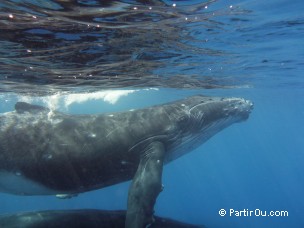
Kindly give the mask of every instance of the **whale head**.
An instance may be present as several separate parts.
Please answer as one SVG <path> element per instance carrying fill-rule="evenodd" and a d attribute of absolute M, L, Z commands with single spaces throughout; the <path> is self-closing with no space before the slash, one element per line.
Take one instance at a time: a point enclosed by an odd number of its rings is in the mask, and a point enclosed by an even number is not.
<path fill-rule="evenodd" d="M 225 128 L 237 122 L 245 121 L 249 116 L 253 108 L 253 104 L 251 101 L 240 98 L 233 98 L 211 97 L 198 95 L 196 96 L 190 97 L 175 103 L 173 114 L 175 123 L 175 134 L 172 138 L 172 143 L 169 150 L 170 152 L 167 157 L 168 162 L 177 158 L 189 152 L 205 142 L 210 138 Z"/>

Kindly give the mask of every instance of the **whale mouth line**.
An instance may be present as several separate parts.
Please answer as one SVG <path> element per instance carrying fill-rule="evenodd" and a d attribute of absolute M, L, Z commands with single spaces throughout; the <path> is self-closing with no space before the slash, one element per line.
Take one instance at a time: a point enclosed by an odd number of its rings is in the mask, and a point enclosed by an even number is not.
<path fill-rule="evenodd" d="M 153 142 L 152 141 L 156 139 L 154 138 L 160 138 L 158 139 L 165 138 L 168 136 L 165 134 L 159 134 L 157 135 L 149 136 L 149 137 L 142 139 L 135 144 L 131 147 L 128 149 L 128 153 L 129 152 L 142 145 L 147 145 L 144 143 L 148 143 L 149 141 Z"/>
<path fill-rule="evenodd" d="M 233 117 L 229 116 L 226 118 L 224 118 L 216 122 L 211 123 L 205 126 L 195 133 L 190 131 L 189 128 L 185 135 L 178 137 L 181 137 L 181 142 L 180 140 L 178 144 L 173 144 L 171 149 L 170 150 L 171 152 L 167 154 L 166 159 L 166 163 L 167 163 L 180 157 L 189 152 L 187 151 L 191 151 L 197 148 L 203 143 L 207 141 L 212 137 L 218 132 L 225 128 L 227 126 L 232 122 L 234 122 Z"/>
<path fill-rule="evenodd" d="M 197 104 L 192 107 L 189 109 L 189 113 L 191 114 L 191 111 L 196 108 L 202 105 L 206 105 L 206 103 L 202 103 L 204 102 Z"/>

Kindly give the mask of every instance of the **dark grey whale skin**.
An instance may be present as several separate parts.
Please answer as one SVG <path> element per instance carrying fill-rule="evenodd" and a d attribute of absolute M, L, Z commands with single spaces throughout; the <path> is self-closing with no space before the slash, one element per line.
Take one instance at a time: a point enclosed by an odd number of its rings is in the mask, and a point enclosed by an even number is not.
<path fill-rule="evenodd" d="M 71 210 L 47 211 L 27 212 L 5 215 L 0 215 L 0 227 L 7 228 L 67 228 L 123 228 L 125 223 L 126 211 L 111 211 L 88 209 L 81 210 Z M 206 227 L 202 225 L 193 225 L 166 218 L 155 216 L 155 221 L 150 227 L 160 228 L 158 227 L 167 228 L 191 228 Z"/>
<path fill-rule="evenodd" d="M 46 108 L 21 102 L 17 103 L 15 107 L 16 111 L 0 115 L 0 190 L 5 192 L 24 195 L 58 194 L 74 194 L 104 187 L 128 180 L 133 178 L 129 191 L 127 210 L 124 221 L 125 228 L 140 228 L 155 224 L 153 215 L 155 202 L 162 188 L 162 173 L 164 164 L 181 156 L 203 143 L 218 132 L 232 124 L 247 119 L 253 106 L 252 102 L 237 98 L 225 98 L 198 96 L 193 96 L 182 100 L 148 108 L 117 113 L 97 115 L 70 115 L 52 111 Z"/>
<path fill-rule="evenodd" d="M 18 185 L 17 189 L 7 183 L 5 178 L 0 178 L 0 191 L 23 195 L 73 194 L 97 189 L 132 179 L 135 174 L 142 156 L 146 154 L 150 145 L 156 142 L 161 145 L 164 151 L 164 163 L 169 162 L 188 152 L 203 143 L 218 132 L 234 123 L 246 120 L 251 112 L 253 105 L 250 101 L 238 98 L 209 97 L 198 95 L 173 102 L 141 109 L 122 112 L 97 115 L 73 115 L 50 111 L 46 108 L 21 102 L 17 103 L 13 112 L 5 113 L 0 116 L 0 177 L 9 176 L 15 180 L 21 180 L 30 181 L 44 187 L 47 191 L 34 190 Z"/>

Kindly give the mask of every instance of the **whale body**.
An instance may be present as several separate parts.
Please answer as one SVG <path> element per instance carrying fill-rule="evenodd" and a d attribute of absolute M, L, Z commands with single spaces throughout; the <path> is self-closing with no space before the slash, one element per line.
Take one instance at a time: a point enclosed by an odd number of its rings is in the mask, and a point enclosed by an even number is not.
<path fill-rule="evenodd" d="M 81 228 L 85 227 L 94 228 L 119 228 L 124 227 L 125 219 L 126 215 L 126 211 L 121 210 L 115 211 L 98 210 L 90 209 L 86 209 L 84 210 L 59 210 L 43 211 L 27 212 L 12 214 L 4 215 L 0 215 L 0 227 L 11 228 L 21 227 L 24 228 L 64 228 L 68 227 L 77 228 L 77 227 Z M 194 225 L 177 221 L 172 219 L 155 216 L 155 222 L 149 227 L 176 228 L 203 228 L 206 226 L 200 225 Z"/>
<path fill-rule="evenodd" d="M 241 98 L 233 98 L 211 97 L 198 95 L 165 104 L 129 111 L 96 115 L 74 115 L 53 111 L 41 106 L 20 102 L 15 105 L 15 111 L 1 114 L 0 119 L 0 191 L 14 194 L 27 195 L 75 194 L 105 187 L 133 179 L 130 187 L 128 199 L 127 221 L 128 227 L 142 227 L 135 224 L 150 224 L 153 208 L 156 199 L 162 188 L 161 178 L 163 165 L 191 151 L 205 142 L 214 135 L 230 125 L 247 119 L 253 107 L 252 102 Z"/>

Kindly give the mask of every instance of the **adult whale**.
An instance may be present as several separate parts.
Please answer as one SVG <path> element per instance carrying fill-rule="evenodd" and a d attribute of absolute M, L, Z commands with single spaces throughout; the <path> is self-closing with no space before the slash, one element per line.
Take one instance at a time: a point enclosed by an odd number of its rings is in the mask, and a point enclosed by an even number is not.
<path fill-rule="evenodd" d="M 133 178 L 128 197 L 128 205 L 126 227 L 142 227 L 147 224 L 151 223 L 155 201 L 161 189 L 161 179 L 163 164 L 169 162 L 190 151 L 207 140 L 221 130 L 230 125 L 247 119 L 253 107 L 252 102 L 239 98 L 231 98 L 209 97 L 198 95 L 170 103 L 137 110 L 99 115 L 70 115 L 52 111 L 43 107 L 20 102 L 15 105 L 15 111 L 2 114 L 0 118 L 0 191 L 22 195 L 65 194 L 74 194 L 104 187 L 128 180 Z"/>
<path fill-rule="evenodd" d="M 118 210 L 120 211 L 110 211 L 100 210 L 87 209 L 83 210 L 59 210 L 43 211 L 27 212 L 12 214 L 0 215 L 0 227 L 11 228 L 15 228 L 19 227 L 26 228 L 64 228 L 68 227 L 77 228 L 84 228 L 82 227 L 91 228 L 119 228 L 124 227 L 125 220 L 126 216 L 126 211 Z M 155 216 L 155 222 L 149 227 L 176 228 L 206 228 L 202 225 L 194 225 L 177 221 L 172 219 Z"/>

